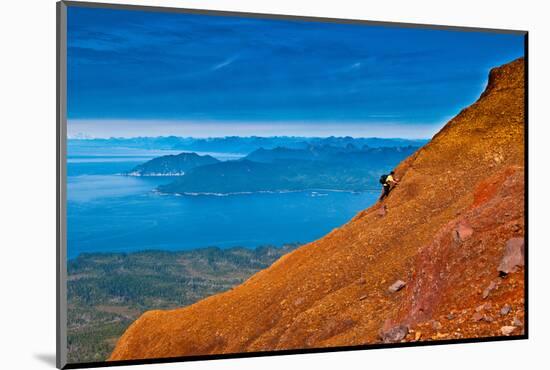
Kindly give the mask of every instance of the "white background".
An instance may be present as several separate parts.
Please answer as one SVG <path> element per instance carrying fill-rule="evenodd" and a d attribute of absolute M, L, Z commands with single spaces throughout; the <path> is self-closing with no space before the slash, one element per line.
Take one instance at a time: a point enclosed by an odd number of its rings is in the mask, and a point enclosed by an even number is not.
<path fill-rule="evenodd" d="M 0 360 L 4 369 L 26 369 L 53 368 L 55 355 L 55 73 L 55 0 L 11 0 L 2 3 L 0 27 L 0 88 L 2 93 L 0 102 L 0 211 Z M 530 31 L 529 87 L 530 105 L 530 207 L 529 211 L 530 261 L 530 340 L 522 341 L 333 353 L 143 366 L 139 369 L 277 369 L 294 367 L 324 369 L 343 368 L 413 368 L 434 369 L 495 368 L 548 368 L 550 362 L 548 358 L 550 330 L 549 320 L 550 258 L 546 227 L 548 204 L 548 159 L 550 92 L 549 28 L 548 13 L 544 1 L 468 0 L 440 1 L 381 0 L 333 1 L 307 0 L 198 0 L 147 1 L 127 0 L 133 4 L 152 5 L 345 18 L 499 28 L 526 29 Z"/>

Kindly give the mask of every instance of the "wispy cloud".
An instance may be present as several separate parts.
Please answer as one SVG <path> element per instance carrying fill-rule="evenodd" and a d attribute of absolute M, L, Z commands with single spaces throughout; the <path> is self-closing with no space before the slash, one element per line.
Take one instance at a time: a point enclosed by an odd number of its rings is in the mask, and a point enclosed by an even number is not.
<path fill-rule="evenodd" d="M 223 68 L 231 64 L 237 60 L 239 58 L 235 56 L 227 59 L 222 62 L 215 65 L 210 69 L 213 71 L 215 71 Z"/>

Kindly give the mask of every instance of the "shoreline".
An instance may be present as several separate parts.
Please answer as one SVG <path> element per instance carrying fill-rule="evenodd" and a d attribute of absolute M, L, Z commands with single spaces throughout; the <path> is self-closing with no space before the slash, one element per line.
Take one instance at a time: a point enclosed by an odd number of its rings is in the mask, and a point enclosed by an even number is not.
<path fill-rule="evenodd" d="M 246 246 L 237 246 L 223 247 L 212 245 L 214 246 L 210 246 L 182 249 L 147 249 L 128 251 L 118 251 L 114 250 L 106 251 L 102 251 L 82 252 L 73 257 L 67 257 L 66 263 L 73 262 L 83 255 L 86 258 L 97 256 L 120 255 L 133 255 L 143 253 L 143 254 L 150 253 L 169 253 L 173 254 L 190 253 L 212 249 L 228 251 L 232 250 L 241 249 L 256 250 L 262 248 L 274 248 L 279 249 L 287 247 L 298 248 L 310 242 L 303 243 L 301 242 L 287 242 L 279 245 L 269 244 L 252 247 Z"/>
<path fill-rule="evenodd" d="M 180 177 L 185 175 L 185 171 L 178 172 L 160 173 L 154 173 L 142 174 L 136 171 L 133 172 L 116 174 L 116 175 L 132 177 Z"/>

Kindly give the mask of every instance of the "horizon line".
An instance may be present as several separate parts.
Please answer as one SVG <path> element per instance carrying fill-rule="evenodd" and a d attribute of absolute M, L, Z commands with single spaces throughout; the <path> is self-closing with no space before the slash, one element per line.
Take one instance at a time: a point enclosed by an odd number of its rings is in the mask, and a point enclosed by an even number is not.
<path fill-rule="evenodd" d="M 273 138 L 311 139 L 325 139 L 329 138 L 342 139 L 348 138 L 355 139 L 395 140 L 420 141 L 431 140 L 431 137 L 414 138 L 400 137 L 397 136 L 393 137 L 365 136 L 354 136 L 348 135 L 342 136 L 338 135 L 322 136 L 292 135 L 273 135 L 269 136 L 253 135 L 242 136 L 238 135 L 212 136 L 205 137 L 173 135 L 143 136 L 121 136 L 99 137 L 86 137 L 72 136 L 68 135 L 66 140 L 80 140 L 84 141 L 89 140 L 119 140 L 142 139 L 177 138 L 201 140 L 236 138 L 248 139 L 246 138 L 258 138 L 262 139 Z"/>
<path fill-rule="evenodd" d="M 127 119 L 67 119 L 67 137 L 72 138 L 104 138 L 167 137 L 173 136 L 178 137 L 207 138 L 220 137 L 314 137 L 322 138 L 331 137 L 374 138 L 388 139 L 399 138 L 412 140 L 419 139 L 430 139 L 445 126 L 448 121 L 447 116 L 438 122 L 425 123 L 386 121 L 349 121 L 345 122 L 331 121 L 264 121 L 254 122 L 212 121 L 208 120 L 198 121 L 181 120 Z"/>

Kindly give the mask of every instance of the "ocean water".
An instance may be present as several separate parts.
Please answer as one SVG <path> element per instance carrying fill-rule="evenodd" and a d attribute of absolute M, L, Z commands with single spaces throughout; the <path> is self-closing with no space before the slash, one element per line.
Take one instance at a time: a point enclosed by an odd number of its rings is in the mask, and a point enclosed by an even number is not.
<path fill-rule="evenodd" d="M 223 248 L 241 246 L 252 248 L 263 245 L 282 245 L 286 243 L 306 243 L 319 238 L 350 220 L 356 213 L 374 203 L 379 194 L 370 192 L 359 193 L 316 191 L 309 191 L 286 193 L 269 193 L 220 196 L 208 195 L 186 196 L 163 195 L 154 191 L 157 186 L 174 180 L 166 177 L 128 177 L 120 174 L 149 159 L 141 153 L 134 156 L 68 157 L 67 203 L 68 258 L 73 258 L 84 252 L 128 252 L 153 249 L 170 250 L 181 250 L 214 246 Z"/>

